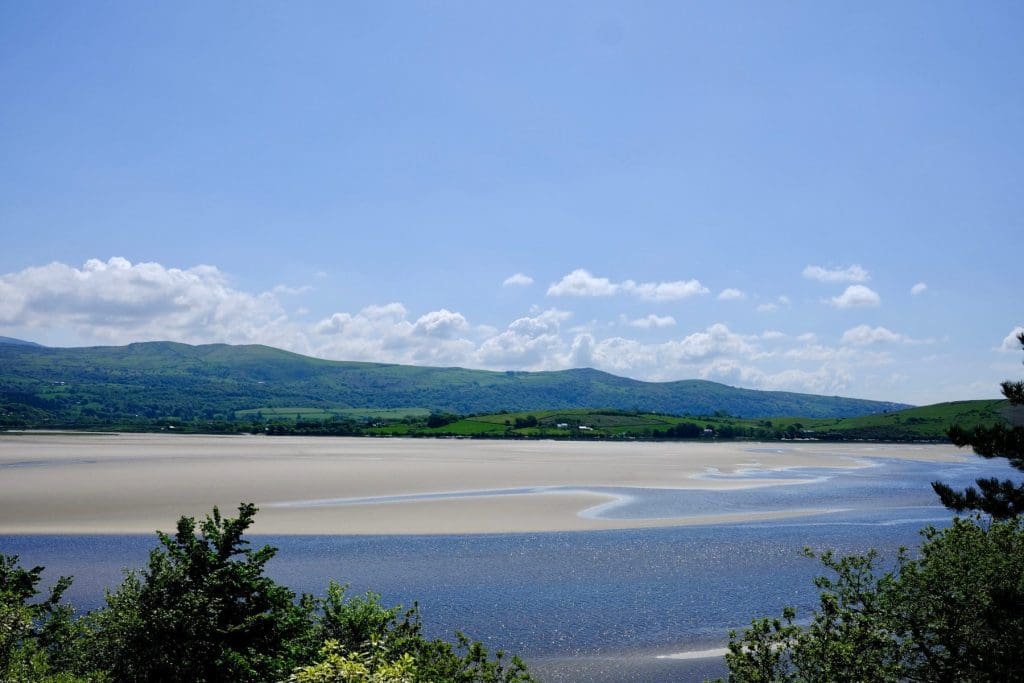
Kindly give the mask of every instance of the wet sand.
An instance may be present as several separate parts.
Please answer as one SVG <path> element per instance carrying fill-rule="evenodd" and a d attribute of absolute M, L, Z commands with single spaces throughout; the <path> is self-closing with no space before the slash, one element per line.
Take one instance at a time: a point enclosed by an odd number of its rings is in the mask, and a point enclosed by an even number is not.
<path fill-rule="evenodd" d="M 0 435 L 0 533 L 149 533 L 156 529 L 171 530 L 180 514 L 202 516 L 216 504 L 225 512 L 234 510 L 240 501 L 253 501 L 261 508 L 252 532 L 282 534 L 446 534 L 589 530 L 713 523 L 820 513 L 818 509 L 718 515 L 714 509 L 697 516 L 650 519 L 617 519 L 581 513 L 615 499 L 605 493 L 586 490 L 593 487 L 715 489 L 778 485 L 797 480 L 756 475 L 796 467 L 861 467 L 875 457 L 951 462 L 964 457 L 952 446 L 796 443 L 638 443 L 337 438 L 299 437 L 12 433 Z M 572 487 L 570 491 L 483 495 L 479 492 L 538 487 Z M 378 502 L 372 498 L 462 492 L 475 495 Z M 745 474 L 743 479 L 714 478 L 715 474 Z M 309 505 L 307 501 L 337 501 L 345 504 Z"/>

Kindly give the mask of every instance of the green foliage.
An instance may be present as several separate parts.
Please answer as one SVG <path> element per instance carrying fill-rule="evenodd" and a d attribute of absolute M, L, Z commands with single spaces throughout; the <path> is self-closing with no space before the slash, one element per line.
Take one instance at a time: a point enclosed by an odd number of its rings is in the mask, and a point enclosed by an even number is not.
<path fill-rule="evenodd" d="M 72 622 L 72 608 L 59 602 L 71 579 L 61 578 L 45 601 L 32 603 L 43 568 L 22 569 L 15 558 L 0 556 L 0 680 L 5 682 L 91 683 L 147 681 L 205 683 L 292 681 L 332 681 L 498 683 L 532 680 L 522 662 L 498 652 L 492 657 L 482 645 L 456 633 L 456 644 L 424 638 L 417 608 L 383 607 L 375 594 L 348 598 L 343 587 L 331 581 L 324 599 L 297 595 L 265 576 L 265 565 L 277 552 L 269 546 L 251 550 L 244 536 L 257 510 L 253 504 L 241 504 L 237 518 L 223 518 L 216 507 L 199 525 L 193 518 L 181 517 L 174 535 L 159 533 L 160 546 L 151 552 L 146 570 L 129 572 L 117 590 L 107 593 L 106 606 Z"/>
<path fill-rule="evenodd" d="M 346 597 L 344 587 L 331 581 L 322 604 L 318 639 L 331 644 L 315 666 L 296 672 L 298 681 L 364 681 L 391 680 L 372 676 L 395 675 L 394 671 L 401 671 L 405 678 L 394 680 L 425 681 L 450 681 L 454 683 L 507 683 L 533 680 L 521 660 L 514 657 L 506 664 L 504 652 L 498 651 L 492 658 L 481 643 L 472 641 L 460 633 L 456 635 L 456 646 L 440 639 L 430 640 L 424 637 L 417 604 L 405 612 L 399 607 L 384 608 L 376 594 L 370 593 L 364 596 Z M 341 674 L 354 676 L 365 667 L 364 678 L 344 678 Z M 407 668 L 402 662 L 410 662 L 415 665 Z M 302 678 L 316 675 L 328 678 Z"/>
<path fill-rule="evenodd" d="M 108 602 L 106 610 L 92 616 L 86 625 L 106 631 L 95 634 L 105 647 L 95 663 L 121 681 L 259 681 L 283 678 L 313 647 L 304 639 L 314 605 L 307 597 L 296 603 L 294 593 L 264 575 L 265 564 L 277 552 L 270 546 L 252 550 L 242 536 L 251 523 L 256 509 L 251 503 L 241 505 L 238 518 L 223 518 L 216 507 L 197 528 L 194 518 L 182 517 L 173 536 L 159 532 L 161 547 L 151 551 L 147 568 L 138 574 L 130 575 Z"/>
<path fill-rule="evenodd" d="M 700 380 L 660 383 L 642 382 L 588 369 L 533 373 L 510 373 L 319 360 L 263 346 L 189 345 L 166 342 L 149 342 L 125 346 L 62 349 L 0 344 L 0 427 L 58 427 L 88 429 L 154 429 L 162 426 L 204 431 L 235 431 L 252 428 L 253 411 L 268 422 L 295 423 L 299 414 L 304 420 L 324 423 L 335 417 L 357 421 L 362 417 L 377 417 L 374 411 L 415 407 L 436 412 L 465 415 L 511 410 L 571 409 L 592 406 L 675 414 L 711 414 L 719 410 L 748 417 L 799 415 L 814 417 L 849 417 L 905 407 L 898 404 L 803 394 L 746 390 Z M 397 414 L 383 414 L 384 419 L 400 419 Z"/>
<path fill-rule="evenodd" d="M 977 488 L 971 487 L 959 492 L 941 482 L 933 482 L 932 486 L 944 505 L 957 511 L 974 510 L 982 511 L 997 519 L 1005 519 L 1024 514 L 1024 483 L 1016 483 L 1008 479 L 989 478 L 976 480 Z M 1015 469 L 1024 471 L 1024 426 L 979 425 L 970 430 L 955 424 L 949 431 L 949 438 L 958 446 L 971 446 L 976 453 L 984 458 L 1005 457 Z M 1005 381 L 1001 386 L 1004 395 L 1012 406 L 1024 406 L 1024 382 Z M 1017 338 L 1024 347 L 1024 332 Z"/>
<path fill-rule="evenodd" d="M 327 641 L 319 654 L 318 661 L 313 664 L 296 669 L 288 680 L 289 683 L 413 683 L 418 680 L 415 660 L 408 654 L 399 655 L 396 659 L 388 659 L 390 653 L 383 647 L 376 643 L 371 645 L 369 654 L 346 651 L 337 641 Z"/>
<path fill-rule="evenodd" d="M 827 552 L 820 559 L 835 576 L 818 577 L 819 605 L 806 625 L 797 624 L 794 610 L 786 608 L 781 619 L 758 619 L 740 636 L 733 632 L 726 657 L 731 683 L 838 681 L 946 681 L 969 682 L 1021 680 L 1024 675 L 1024 661 L 1019 657 L 1024 645 L 1024 530 L 1019 519 L 984 524 L 979 520 L 955 519 L 950 529 L 925 529 L 919 559 L 901 552 L 894 571 L 876 574 L 876 553 L 838 558 Z"/>
<path fill-rule="evenodd" d="M 721 413 L 708 416 L 677 416 L 655 413 L 609 409 L 590 409 L 554 410 L 476 415 L 436 427 L 415 420 L 367 429 L 366 434 L 416 436 L 450 436 L 476 438 L 612 439 L 631 440 L 741 439 L 754 440 L 812 439 L 827 441 L 947 441 L 949 427 L 957 422 L 973 426 L 1001 424 L 1006 401 L 968 401 L 940 404 L 890 413 L 850 418 L 830 418 L 784 417 L 771 420 L 738 418 Z"/>
<path fill-rule="evenodd" d="M 72 609 L 59 601 L 71 582 L 69 578 L 61 577 L 42 601 L 30 602 L 39 592 L 38 587 L 43 567 L 26 569 L 19 566 L 18 557 L 0 555 L 0 680 L 12 683 L 30 682 L 69 683 L 85 679 L 59 670 L 65 665 L 73 636 Z"/>

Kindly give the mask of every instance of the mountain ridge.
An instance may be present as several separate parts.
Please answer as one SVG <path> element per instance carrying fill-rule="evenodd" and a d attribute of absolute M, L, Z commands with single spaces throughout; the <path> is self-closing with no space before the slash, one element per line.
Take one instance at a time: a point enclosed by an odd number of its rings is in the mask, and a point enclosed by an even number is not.
<path fill-rule="evenodd" d="M 0 402 L 24 405 L 51 415 L 118 415 L 195 417 L 233 419 L 234 411 L 271 406 L 295 406 L 367 408 L 422 407 L 433 411 L 472 414 L 520 410 L 604 407 L 682 415 L 722 412 L 745 417 L 796 415 L 811 417 L 850 417 L 907 408 L 907 404 L 842 397 L 738 388 L 705 380 L 647 382 L 618 376 L 592 368 L 535 372 L 482 370 L 319 359 L 263 345 L 189 344 L 157 341 L 111 346 L 61 348 L 0 344 Z"/>

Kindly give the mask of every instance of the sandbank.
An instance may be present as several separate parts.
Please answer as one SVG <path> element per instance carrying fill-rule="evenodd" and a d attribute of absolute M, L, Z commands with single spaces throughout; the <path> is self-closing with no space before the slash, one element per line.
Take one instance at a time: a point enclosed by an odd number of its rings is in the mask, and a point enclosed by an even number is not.
<path fill-rule="evenodd" d="M 252 532 L 271 534 L 451 534 L 590 530 L 733 522 L 813 514 L 823 510 L 792 510 L 719 514 L 714 509 L 685 518 L 623 519 L 580 514 L 613 498 L 587 489 L 604 487 L 703 490 L 783 485 L 801 480 L 785 476 L 786 469 L 865 467 L 876 457 L 950 462 L 964 459 L 952 446 L 797 443 L 644 443 L 451 440 L 129 434 L 82 435 L 59 433 L 0 434 L 0 533 L 150 533 L 155 529 L 171 530 L 180 514 L 202 516 L 216 504 L 225 512 L 234 510 L 240 501 L 253 501 L 262 508 Z M 567 491 L 486 495 L 488 491 L 566 486 Z M 440 498 L 377 502 L 373 498 L 445 493 Z M 363 499 L 359 504 L 303 506 L 297 502 Z"/>

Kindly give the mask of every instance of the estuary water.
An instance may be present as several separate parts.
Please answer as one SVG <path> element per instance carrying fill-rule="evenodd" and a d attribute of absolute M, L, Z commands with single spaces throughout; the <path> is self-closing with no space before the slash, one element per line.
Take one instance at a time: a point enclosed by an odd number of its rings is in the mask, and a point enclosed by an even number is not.
<path fill-rule="evenodd" d="M 254 544 L 268 543 L 280 549 L 268 568 L 273 577 L 300 592 L 323 593 L 329 579 L 349 584 L 351 592 L 378 591 L 386 604 L 419 602 L 428 635 L 451 637 L 456 628 L 492 647 L 520 654 L 543 681 L 638 681 L 695 680 L 725 674 L 721 654 L 730 630 L 744 627 L 754 616 L 777 615 L 786 604 L 806 615 L 817 599 L 811 581 L 821 566 L 801 553 L 804 547 L 850 553 L 876 548 L 882 552 L 881 568 L 891 567 L 899 546 L 916 547 L 921 526 L 949 524 L 950 514 L 937 504 L 929 484 L 936 479 L 963 486 L 980 477 L 1013 477 L 1013 471 L 1004 461 L 965 456 L 960 463 L 871 458 L 856 468 L 833 469 L 793 468 L 773 475 L 792 483 L 715 491 L 602 487 L 601 491 L 615 496 L 614 501 L 584 513 L 632 520 L 729 512 L 815 509 L 830 512 L 783 520 L 622 530 L 542 533 L 405 536 L 253 536 Z M 116 586 L 125 567 L 142 567 L 155 535 L 0 535 L 0 552 L 20 555 L 25 565 L 45 565 L 48 581 L 65 574 L 76 578 L 67 598 L 82 611 L 100 606 L 105 588 Z M 703 476 L 743 480 L 744 472 L 723 475 L 712 471 Z"/>

